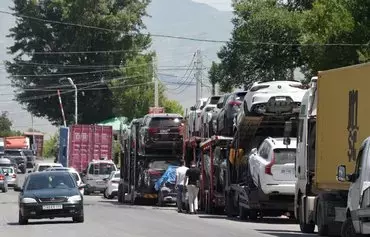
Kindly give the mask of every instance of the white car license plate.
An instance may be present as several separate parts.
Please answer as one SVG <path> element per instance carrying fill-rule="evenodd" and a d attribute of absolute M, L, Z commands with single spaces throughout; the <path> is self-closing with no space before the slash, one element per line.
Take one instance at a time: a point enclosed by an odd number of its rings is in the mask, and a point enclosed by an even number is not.
<path fill-rule="evenodd" d="M 42 208 L 44 210 L 58 210 L 63 209 L 63 205 L 43 205 Z"/>
<path fill-rule="evenodd" d="M 286 101 L 286 98 L 284 97 L 276 97 L 276 99 L 274 100 L 279 101 Z"/>
<path fill-rule="evenodd" d="M 160 130 L 160 133 L 163 134 L 168 134 L 168 130 Z"/>

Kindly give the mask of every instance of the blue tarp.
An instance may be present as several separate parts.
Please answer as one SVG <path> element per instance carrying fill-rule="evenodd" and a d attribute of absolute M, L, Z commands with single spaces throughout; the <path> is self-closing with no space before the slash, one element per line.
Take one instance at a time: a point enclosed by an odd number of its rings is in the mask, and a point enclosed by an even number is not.
<path fill-rule="evenodd" d="M 167 170 L 166 171 L 162 176 L 161 178 L 157 180 L 154 187 L 156 191 L 159 191 L 162 184 L 167 182 L 171 183 L 175 183 L 176 177 L 176 169 L 179 167 L 177 166 L 168 166 Z"/>

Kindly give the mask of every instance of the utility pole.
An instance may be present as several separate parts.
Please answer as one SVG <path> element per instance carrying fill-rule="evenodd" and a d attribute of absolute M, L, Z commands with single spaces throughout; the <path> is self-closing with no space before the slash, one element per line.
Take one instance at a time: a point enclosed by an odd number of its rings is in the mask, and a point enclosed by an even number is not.
<path fill-rule="evenodd" d="M 202 59 L 201 50 L 198 49 L 196 53 L 197 58 L 196 63 L 196 75 L 195 73 L 196 81 L 196 101 L 197 103 L 200 99 L 201 95 L 201 83 L 202 77 L 201 79 L 202 73 Z"/>
<path fill-rule="evenodd" d="M 75 94 L 75 124 L 78 124 L 78 91 L 77 87 L 74 83 L 72 79 L 69 76 L 67 79 L 72 86 L 73 88 L 74 86 Z"/>
<path fill-rule="evenodd" d="M 157 74 L 156 59 L 157 61 L 156 55 L 155 57 L 154 55 L 152 64 L 153 70 L 153 79 L 155 87 L 154 95 L 155 99 L 154 97 L 155 102 L 154 100 L 154 105 L 155 107 L 159 107 L 159 89 Z"/>

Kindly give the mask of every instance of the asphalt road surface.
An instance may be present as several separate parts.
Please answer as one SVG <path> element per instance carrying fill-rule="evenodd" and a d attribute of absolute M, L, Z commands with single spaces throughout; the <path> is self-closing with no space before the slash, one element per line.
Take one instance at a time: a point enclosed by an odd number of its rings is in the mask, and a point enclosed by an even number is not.
<path fill-rule="evenodd" d="M 6 236 L 19 236 L 36 237 L 45 236 L 62 237 L 66 236 L 91 237 L 112 237 L 116 236 L 123 237 L 177 237 L 202 236 L 223 237 L 227 236 L 232 237 L 239 237 L 243 236 L 254 237 L 264 236 L 285 237 L 316 236 L 314 235 L 307 235 L 299 233 L 299 227 L 288 219 L 266 219 L 257 223 L 241 222 L 236 219 L 228 219 L 224 216 L 196 215 L 181 214 L 177 213 L 174 207 L 133 206 L 118 204 L 116 200 L 108 200 L 104 199 L 100 196 L 84 196 L 85 214 L 85 223 L 74 223 L 69 219 L 39 220 L 30 220 L 30 224 L 25 226 L 18 225 L 18 210 L 17 201 L 18 193 L 11 189 L 6 193 L 0 193 L 0 233 Z"/>

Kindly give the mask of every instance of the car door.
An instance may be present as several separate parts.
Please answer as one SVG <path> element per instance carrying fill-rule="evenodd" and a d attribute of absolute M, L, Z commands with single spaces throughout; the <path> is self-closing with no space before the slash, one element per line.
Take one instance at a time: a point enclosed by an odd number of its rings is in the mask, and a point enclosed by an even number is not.
<path fill-rule="evenodd" d="M 251 155 L 250 160 L 252 177 L 255 184 L 259 183 L 258 182 L 260 162 L 261 156 L 265 156 L 264 155 L 266 152 L 267 145 L 266 142 L 263 142 L 260 146 L 257 151 L 257 153 Z"/>
<path fill-rule="evenodd" d="M 361 187 L 363 183 L 363 181 L 361 178 L 363 169 L 363 160 L 367 160 L 363 158 L 364 154 L 364 150 L 366 146 L 362 146 L 359 151 L 358 154 L 356 161 L 356 165 L 354 174 L 354 179 L 351 185 L 350 186 L 348 196 L 348 205 L 350 209 L 350 211 L 357 210 L 359 207 L 361 195 Z"/>
<path fill-rule="evenodd" d="M 265 181 L 265 168 L 271 158 L 270 157 L 271 149 L 272 149 L 271 145 L 267 142 L 265 142 L 264 148 L 261 152 L 258 157 L 258 160 L 256 166 L 257 173 L 256 175 L 257 181 L 257 183 L 264 183 Z"/>

